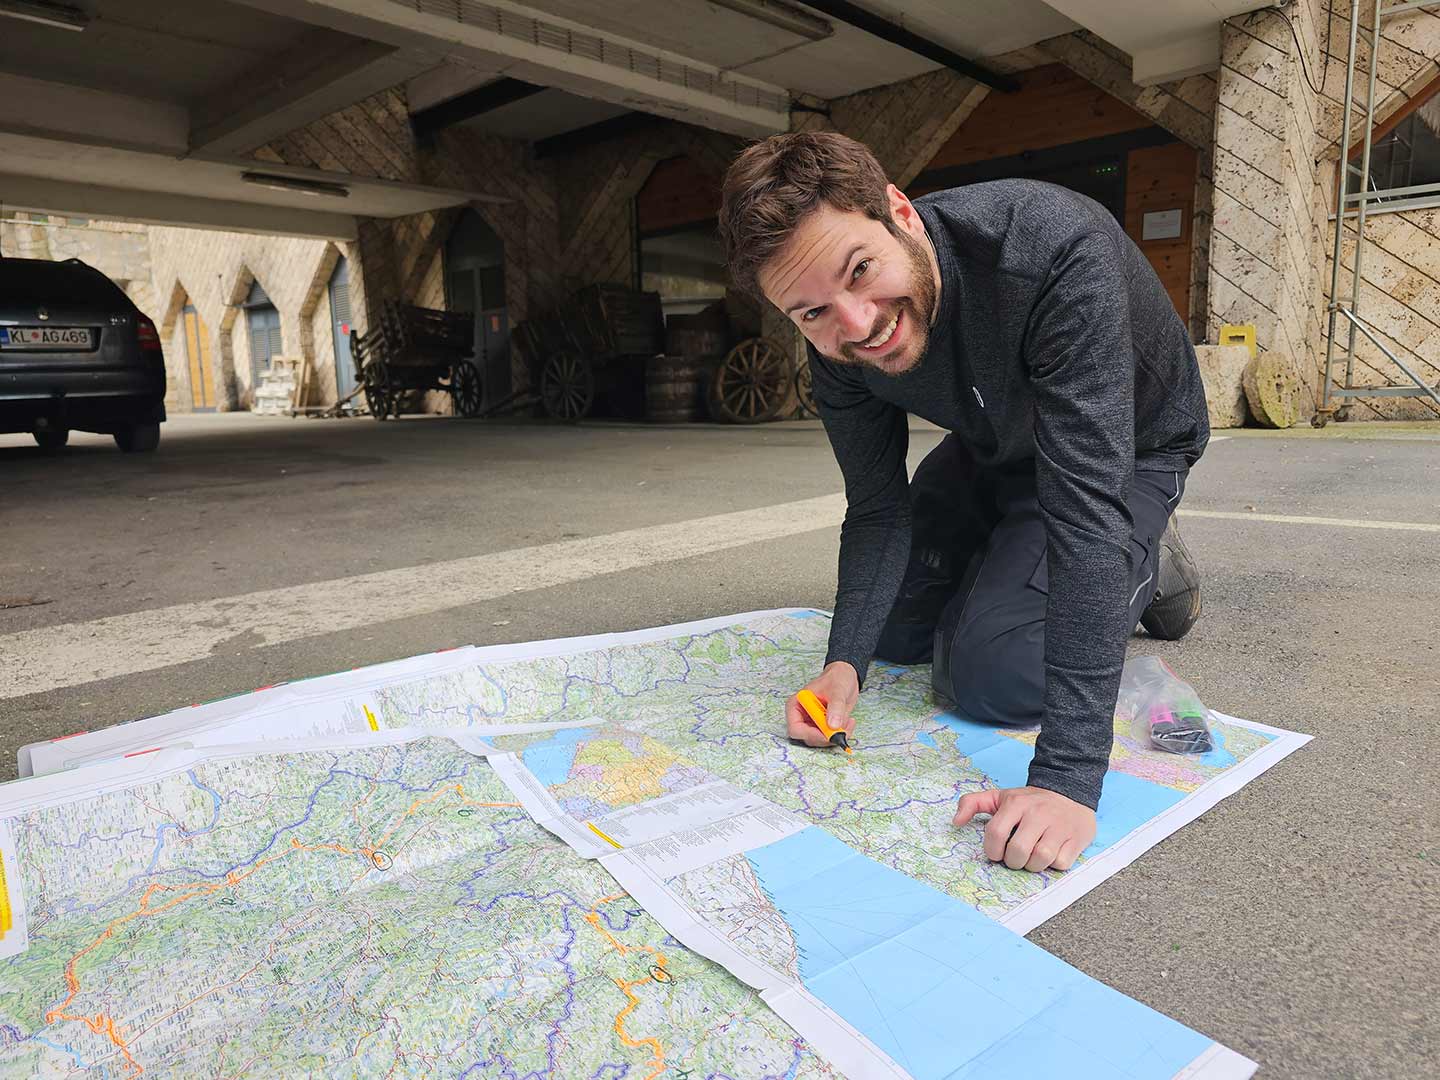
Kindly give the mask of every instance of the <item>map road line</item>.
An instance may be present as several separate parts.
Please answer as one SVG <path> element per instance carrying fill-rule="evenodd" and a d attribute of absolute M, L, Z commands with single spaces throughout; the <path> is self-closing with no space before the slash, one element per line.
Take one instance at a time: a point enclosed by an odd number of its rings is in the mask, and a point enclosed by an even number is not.
<path fill-rule="evenodd" d="M 583 538 L 117 615 L 90 621 L 56 625 L 0 636 L 0 700 L 155 670 L 208 657 L 228 647 L 258 648 L 470 605 L 488 600 L 838 526 L 844 517 L 845 496 L 838 494 Z"/>

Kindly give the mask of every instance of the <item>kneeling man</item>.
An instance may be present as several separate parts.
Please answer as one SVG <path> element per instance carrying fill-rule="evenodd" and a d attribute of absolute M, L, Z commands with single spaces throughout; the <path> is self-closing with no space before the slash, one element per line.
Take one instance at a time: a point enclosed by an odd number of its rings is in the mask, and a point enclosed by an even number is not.
<path fill-rule="evenodd" d="M 985 853 L 1015 869 L 1066 869 L 1094 838 L 1126 640 L 1138 620 L 1155 637 L 1179 639 L 1200 615 L 1199 577 L 1171 521 L 1188 474 L 1210 437 L 1203 387 L 1190 337 L 1152 268 L 1112 215 L 1092 200 L 1051 184 L 1007 179 L 907 199 L 864 146 L 836 133 L 788 133 L 757 142 L 742 153 L 724 178 L 720 228 L 733 281 L 793 319 L 808 343 L 815 399 L 844 479 L 847 499 L 834 618 L 824 670 L 808 686 L 827 706 L 831 723 L 848 731 L 870 659 L 933 664 L 933 688 L 972 720 L 1041 726 L 1026 787 L 965 795 L 955 823 L 986 813 Z M 908 412 L 950 432 L 907 481 Z M 792 697 L 787 710 L 789 734 L 818 746 L 826 742 Z"/>

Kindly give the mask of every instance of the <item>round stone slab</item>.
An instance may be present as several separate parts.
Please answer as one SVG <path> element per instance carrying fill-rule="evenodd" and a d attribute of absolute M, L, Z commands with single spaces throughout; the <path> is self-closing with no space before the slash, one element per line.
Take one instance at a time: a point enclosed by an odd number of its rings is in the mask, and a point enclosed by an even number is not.
<path fill-rule="evenodd" d="M 1245 396 L 1252 416 L 1262 426 L 1273 428 L 1289 428 L 1298 421 L 1298 401 L 1302 386 L 1300 374 L 1289 355 L 1268 350 L 1258 354 L 1244 369 L 1242 380 Z"/>

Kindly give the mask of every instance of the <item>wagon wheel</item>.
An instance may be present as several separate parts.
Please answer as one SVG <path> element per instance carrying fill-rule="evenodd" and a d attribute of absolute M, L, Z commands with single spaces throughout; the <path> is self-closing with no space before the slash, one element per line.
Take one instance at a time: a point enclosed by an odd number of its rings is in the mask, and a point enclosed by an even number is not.
<path fill-rule="evenodd" d="M 803 417 L 818 417 L 818 409 L 813 394 L 813 374 L 808 356 L 800 364 L 795 376 L 795 384 L 796 396 L 800 412 Z"/>
<path fill-rule="evenodd" d="M 563 351 L 554 354 L 547 359 L 541 378 L 541 395 L 546 414 L 555 419 L 573 423 L 587 416 L 593 403 L 595 390 L 594 377 L 588 357 L 573 352 Z"/>
<path fill-rule="evenodd" d="M 480 376 L 474 364 L 469 361 L 462 361 L 454 365 L 450 374 L 449 387 L 454 413 L 462 417 L 473 418 L 479 414 L 482 400 L 482 386 Z"/>
<path fill-rule="evenodd" d="M 379 420 L 384 420 L 396 407 L 396 402 L 389 385 L 388 373 L 384 364 L 378 361 L 371 361 L 364 366 L 364 390 L 367 406 L 372 416 Z"/>
<path fill-rule="evenodd" d="M 741 424 L 755 424 L 775 419 L 786 404 L 792 385 L 792 362 L 785 350 L 769 339 L 757 337 L 744 340 L 732 348 L 716 370 L 711 383 L 709 399 L 712 415 L 727 422 Z"/>

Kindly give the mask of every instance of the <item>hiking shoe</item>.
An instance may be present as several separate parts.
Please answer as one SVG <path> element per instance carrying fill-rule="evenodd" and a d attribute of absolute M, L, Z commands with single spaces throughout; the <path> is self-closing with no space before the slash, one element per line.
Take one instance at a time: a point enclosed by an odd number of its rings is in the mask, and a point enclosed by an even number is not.
<path fill-rule="evenodd" d="M 1201 614 L 1202 604 L 1200 572 L 1178 532 L 1173 513 L 1157 546 L 1159 562 L 1154 596 L 1140 618 L 1141 624 L 1152 637 L 1164 640 L 1179 640 L 1190 630 Z"/>

